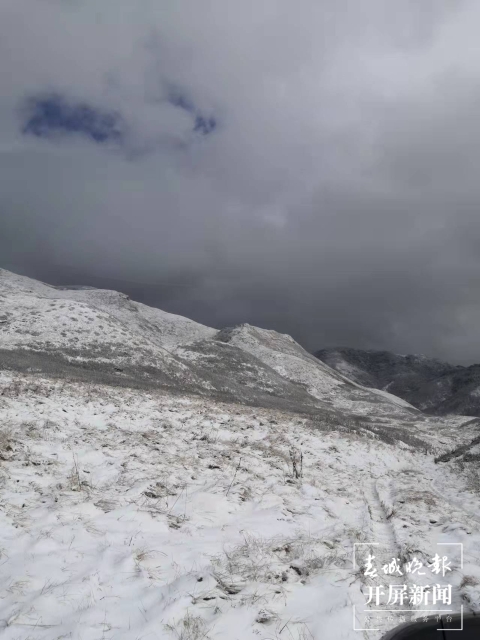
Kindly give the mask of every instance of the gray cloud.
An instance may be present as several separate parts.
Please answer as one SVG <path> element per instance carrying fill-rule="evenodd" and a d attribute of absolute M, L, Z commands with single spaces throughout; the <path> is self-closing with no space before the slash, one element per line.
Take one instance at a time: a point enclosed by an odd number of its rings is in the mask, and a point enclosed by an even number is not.
<path fill-rule="evenodd" d="M 126 290 L 138 299 L 216 326 L 245 321 L 288 332 L 310 349 L 336 344 L 424 353 L 461 363 L 480 361 L 478 284 L 480 271 L 477 167 L 480 138 L 477 110 L 480 63 L 476 29 L 480 8 L 474 1 L 379 2 L 255 0 L 192 0 L 95 3 L 89 0 L 6 0 L 0 24 L 0 242 L 2 266 L 61 283 L 73 279 Z M 65 131 L 51 139 L 22 134 L 22 103 L 30 97 L 52 93 L 74 104 L 87 104 L 103 113 L 117 113 L 126 127 L 120 139 L 95 140 Z"/>

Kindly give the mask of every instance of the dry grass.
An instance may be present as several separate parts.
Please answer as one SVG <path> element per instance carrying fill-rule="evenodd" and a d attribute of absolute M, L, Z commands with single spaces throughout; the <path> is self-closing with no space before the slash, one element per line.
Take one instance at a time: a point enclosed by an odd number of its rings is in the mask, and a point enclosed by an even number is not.
<path fill-rule="evenodd" d="M 9 427 L 2 426 L 0 429 L 0 460 L 8 460 L 12 451 L 13 453 L 14 443 L 13 430 Z"/>
<path fill-rule="evenodd" d="M 473 576 L 467 575 L 469 576 L 465 575 L 462 580 L 460 584 L 460 589 L 470 586 L 474 587 L 479 585 L 480 584 L 478 580 L 478 579 Z"/>
<path fill-rule="evenodd" d="M 77 460 L 75 455 L 72 451 L 73 461 L 73 466 L 70 474 L 68 478 L 69 486 L 70 490 L 75 491 L 80 491 L 84 488 L 81 480 Z"/>
<path fill-rule="evenodd" d="M 280 585 L 286 582 L 307 581 L 310 576 L 334 566 L 344 566 L 348 560 L 343 557 L 343 553 L 325 546 L 321 540 L 306 536 L 299 536 L 292 539 L 265 539 L 251 535 L 245 535 L 245 542 L 229 550 L 225 549 L 223 556 L 213 558 L 214 576 L 221 591 L 229 595 L 236 595 L 250 582 L 275 584 Z"/>
<path fill-rule="evenodd" d="M 138 549 L 134 552 L 134 560 L 136 564 L 138 564 L 151 558 L 154 557 L 155 553 L 153 550 L 149 550 L 143 547 Z"/>
<path fill-rule="evenodd" d="M 175 625 L 166 624 L 166 629 L 172 633 L 177 640 L 206 640 L 208 637 L 207 625 L 204 619 L 199 616 L 194 616 L 187 611 L 186 615 Z"/>

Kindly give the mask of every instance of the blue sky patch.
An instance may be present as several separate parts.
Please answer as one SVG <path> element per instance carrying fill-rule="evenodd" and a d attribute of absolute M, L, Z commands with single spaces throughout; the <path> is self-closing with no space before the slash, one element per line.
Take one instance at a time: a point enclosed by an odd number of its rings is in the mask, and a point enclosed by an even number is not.
<path fill-rule="evenodd" d="M 189 113 L 193 119 L 193 130 L 203 135 L 207 135 L 213 132 L 217 126 L 217 122 L 215 118 L 211 116 L 207 116 L 198 109 L 191 99 L 187 97 L 184 93 L 175 89 L 171 88 L 169 94 L 168 100 L 172 105 L 181 109 Z"/>
<path fill-rule="evenodd" d="M 128 144 L 126 137 L 127 124 L 118 112 L 106 110 L 93 106 L 86 101 L 77 101 L 71 100 L 59 93 L 52 92 L 31 96 L 25 99 L 20 109 L 21 119 L 21 128 L 23 133 L 41 138 L 52 139 L 59 136 L 76 135 L 81 135 L 99 144 L 110 142 L 116 142 L 120 144 Z M 177 90 L 171 90 L 166 100 L 173 106 L 187 113 L 191 118 L 191 131 L 201 136 L 206 136 L 212 133 L 217 127 L 217 121 L 213 116 L 203 113 L 185 93 Z M 132 143 L 131 135 L 128 141 Z"/>
<path fill-rule="evenodd" d="M 122 120 L 118 114 L 97 108 L 82 102 L 70 102 L 58 94 L 52 94 L 36 97 L 32 97 L 27 100 L 23 110 L 24 114 L 23 133 L 34 135 L 38 137 L 49 137 L 55 134 L 81 134 L 98 143 L 104 143 L 108 141 L 119 141 L 122 136 Z"/>

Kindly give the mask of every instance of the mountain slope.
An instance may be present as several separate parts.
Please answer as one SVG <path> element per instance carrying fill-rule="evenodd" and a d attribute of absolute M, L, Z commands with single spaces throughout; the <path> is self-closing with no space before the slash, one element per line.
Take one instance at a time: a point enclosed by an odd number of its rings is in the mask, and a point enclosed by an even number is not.
<path fill-rule="evenodd" d="M 452 413 L 464 415 L 480 416 L 480 364 L 467 367 L 453 365 L 419 355 L 399 355 L 384 351 L 371 351 L 342 347 L 324 349 L 316 352 L 315 356 L 332 368 L 361 384 L 371 388 L 382 389 L 403 399 L 423 411 L 437 415 Z"/>
<path fill-rule="evenodd" d="M 417 385 L 453 371 L 458 368 L 443 362 L 420 355 L 400 355 L 385 351 L 364 350 L 345 347 L 323 349 L 315 352 L 315 356 L 333 368 L 361 384 L 381 389 L 388 387 L 392 393 L 398 392 L 407 393 Z"/>
<path fill-rule="evenodd" d="M 420 387 L 417 394 L 419 407 L 423 410 L 436 415 L 445 415 L 449 413 L 471 416 L 480 416 L 480 365 L 472 365 L 468 367 L 458 367 L 453 371 L 426 382 Z"/>
<path fill-rule="evenodd" d="M 254 354 L 288 380 L 302 383 L 312 396 L 336 407 L 351 407 L 351 403 L 355 402 L 356 409 L 361 411 L 362 403 L 381 405 L 388 411 L 396 412 L 398 408 L 411 411 L 415 409 L 409 404 L 400 400 L 394 395 L 374 390 L 369 390 L 335 371 L 330 367 L 323 365 L 318 367 L 319 361 L 305 350 L 288 335 L 255 327 L 245 324 L 238 327 L 224 329 L 216 335 L 216 339 L 235 345 L 245 351 Z"/>
<path fill-rule="evenodd" d="M 60 288 L 0 270 L 0 365 L 22 371 L 33 370 L 51 375 L 131 386 L 160 387 L 179 392 L 195 392 L 260 406 L 275 406 L 299 412 L 309 412 L 343 405 L 348 398 L 382 406 L 385 413 L 406 414 L 415 410 L 393 396 L 385 396 L 359 387 L 320 362 L 308 353 L 290 337 L 246 325 L 221 332 L 186 319 L 133 301 L 122 293 L 88 288 Z"/>
<path fill-rule="evenodd" d="M 354 639 L 359 636 L 352 626 L 365 627 L 365 610 L 371 612 L 376 626 L 361 637 L 375 640 L 406 616 L 422 616 L 422 606 L 395 607 L 390 620 L 367 603 L 369 586 L 399 583 L 393 575 L 369 579 L 352 565 L 352 552 L 363 567 L 367 550 L 382 564 L 393 557 L 431 559 L 439 542 L 463 543 L 464 569 L 453 547 L 449 553 L 453 574 L 447 578 L 426 573 L 421 584 L 453 584 L 453 608 L 480 611 L 480 513 L 474 464 L 464 455 L 479 429 L 468 420 L 439 418 L 430 423 L 420 413 L 409 428 L 418 438 L 413 446 L 396 439 L 395 423 L 386 427 L 395 435 L 389 442 L 350 423 L 347 411 L 337 426 L 322 417 L 307 418 L 273 409 L 248 407 L 200 397 L 48 379 L 37 375 L 0 372 L 0 483 L 2 490 L 0 517 L 0 629 L 4 640 L 103 640 L 145 638 L 168 640 L 246 640 L 280 638 L 287 627 L 293 640 Z M 381 548 L 366 545 L 372 541 L 385 545 Z M 460 468 L 453 457 L 463 455 Z M 435 465 L 434 455 L 446 460 Z"/>
<path fill-rule="evenodd" d="M 390 619 L 368 602 L 368 588 L 398 584 L 397 576 L 368 577 L 363 572 L 367 552 L 376 556 L 379 569 L 393 557 L 409 563 L 416 557 L 426 563 L 447 542 L 453 572 L 445 578 L 427 570 L 420 583 L 452 585 L 452 608 L 480 612 L 479 421 L 459 416 L 429 417 L 385 391 L 363 387 L 315 358 L 288 336 L 244 324 L 218 331 L 134 302 L 115 292 L 79 288 L 59 289 L 0 270 L 0 631 L 4 640 L 153 640 L 283 640 L 355 640 L 371 614 L 375 627 L 361 632 L 365 640 L 377 640 L 404 617 L 424 617 L 426 605 L 388 606 Z M 464 564 L 455 548 L 462 543 Z"/>

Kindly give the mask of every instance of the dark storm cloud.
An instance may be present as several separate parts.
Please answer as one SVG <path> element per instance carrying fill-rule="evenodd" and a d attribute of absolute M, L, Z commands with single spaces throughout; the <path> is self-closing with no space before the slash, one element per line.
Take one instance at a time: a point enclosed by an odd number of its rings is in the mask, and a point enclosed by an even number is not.
<path fill-rule="evenodd" d="M 6 0 L 0 25 L 0 250 L 3 266 L 56 282 L 72 281 L 126 290 L 136 298 L 215 326 L 246 321 L 290 333 L 310 349 L 336 344 L 424 353 L 458 362 L 480 361 L 480 254 L 479 185 L 480 127 L 478 116 L 480 57 L 476 26 L 480 17 L 479 3 L 445 0 L 393 3 L 376 0 L 354 3 L 344 0 L 264 0 L 198 0 L 95 3 L 89 0 Z M 19 105 L 34 104 L 28 120 Z"/>

